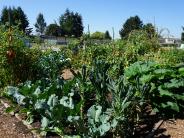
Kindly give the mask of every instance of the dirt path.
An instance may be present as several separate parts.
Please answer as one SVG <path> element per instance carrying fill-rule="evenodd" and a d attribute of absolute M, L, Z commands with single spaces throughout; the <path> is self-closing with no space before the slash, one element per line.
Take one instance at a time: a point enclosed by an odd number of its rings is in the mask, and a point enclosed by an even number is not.
<path fill-rule="evenodd" d="M 178 119 L 174 120 L 170 120 L 164 121 L 160 128 L 157 130 L 157 134 L 155 135 L 158 135 L 154 137 L 157 138 L 184 138 L 184 119 Z"/>
<path fill-rule="evenodd" d="M 35 138 L 33 134 L 28 130 L 26 126 L 22 125 L 24 124 L 18 120 L 15 116 L 11 116 L 10 114 L 7 114 L 4 112 L 5 108 L 0 102 L 0 138 Z"/>

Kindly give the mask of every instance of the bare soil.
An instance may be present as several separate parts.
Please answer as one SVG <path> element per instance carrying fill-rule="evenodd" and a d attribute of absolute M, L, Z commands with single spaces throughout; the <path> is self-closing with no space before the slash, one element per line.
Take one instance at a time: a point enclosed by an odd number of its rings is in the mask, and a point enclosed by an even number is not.
<path fill-rule="evenodd" d="M 35 136 L 30 132 L 32 131 L 28 130 L 26 126 L 14 116 L 13 116 L 9 114 L 5 113 L 5 108 L 0 102 L 0 138 L 35 138 Z"/>
<path fill-rule="evenodd" d="M 155 138 L 184 138 L 184 119 L 177 119 L 175 120 L 168 120 L 163 122 L 163 123 L 157 131 L 156 130 Z"/>
<path fill-rule="evenodd" d="M 74 77 L 71 71 L 69 70 L 71 69 L 65 69 L 62 71 L 62 75 L 61 76 L 66 80 L 72 79 Z"/>

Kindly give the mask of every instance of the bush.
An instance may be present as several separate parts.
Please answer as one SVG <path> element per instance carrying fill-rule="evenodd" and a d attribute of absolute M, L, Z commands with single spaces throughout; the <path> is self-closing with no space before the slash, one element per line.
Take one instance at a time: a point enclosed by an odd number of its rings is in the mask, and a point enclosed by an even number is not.
<path fill-rule="evenodd" d="M 101 40 L 105 38 L 105 34 L 103 32 L 99 32 L 98 31 L 94 32 L 92 35 L 91 33 L 91 38 L 94 39 Z"/>

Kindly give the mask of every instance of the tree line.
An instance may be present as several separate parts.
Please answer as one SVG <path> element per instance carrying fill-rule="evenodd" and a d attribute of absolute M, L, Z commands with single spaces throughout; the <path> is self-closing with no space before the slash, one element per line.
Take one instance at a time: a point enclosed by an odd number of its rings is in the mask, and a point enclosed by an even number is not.
<path fill-rule="evenodd" d="M 82 16 L 77 12 L 70 11 L 69 9 L 65 9 L 67 10 L 59 17 L 59 21 L 51 24 L 47 25 L 43 14 L 39 13 L 36 19 L 36 23 L 34 24 L 36 31 L 39 35 L 47 35 L 59 37 L 58 36 L 64 37 L 62 36 L 69 37 L 73 37 L 77 38 L 83 36 L 84 27 L 83 24 Z M 19 7 L 15 8 L 16 7 L 10 8 L 4 7 L 1 14 L 0 19 L 0 24 L 4 24 L 6 25 L 8 21 L 10 23 L 9 24 L 18 26 L 19 29 L 24 32 L 28 34 L 30 34 L 33 28 L 29 28 L 29 21 L 26 15 L 23 10 Z M 155 36 L 156 32 L 154 25 L 150 23 L 144 24 L 143 23 L 141 19 L 137 16 L 138 15 L 131 17 L 124 22 L 121 29 L 119 33 L 122 39 L 127 39 L 130 33 L 134 30 L 145 30 L 149 36 L 150 38 L 154 36 Z M 87 36 L 93 39 L 112 39 L 108 30 L 104 33 L 98 31 L 91 34 L 87 34 Z"/>

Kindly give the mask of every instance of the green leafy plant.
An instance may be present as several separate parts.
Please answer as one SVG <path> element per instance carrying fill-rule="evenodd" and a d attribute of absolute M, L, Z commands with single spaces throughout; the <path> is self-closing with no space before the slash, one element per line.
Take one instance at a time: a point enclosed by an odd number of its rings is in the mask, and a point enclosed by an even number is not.
<path fill-rule="evenodd" d="M 102 106 L 98 105 L 94 105 L 90 107 L 87 114 L 88 118 L 89 132 L 89 133 L 92 137 L 97 136 L 103 136 L 108 132 L 116 127 L 117 123 L 117 121 L 111 117 L 113 117 L 113 111 L 112 109 L 108 109 L 104 112 L 103 113 Z"/>
<path fill-rule="evenodd" d="M 108 93 L 108 80 L 109 82 L 108 70 L 110 66 L 111 65 L 106 62 L 102 60 L 94 60 L 94 67 L 90 73 L 90 80 L 92 83 L 92 84 L 96 90 L 96 97 L 97 103 L 101 103 L 101 105 L 106 106 L 108 106 L 109 103 L 108 102 L 106 98 L 106 97 Z"/>
<path fill-rule="evenodd" d="M 149 100 L 152 105 L 154 110 L 160 114 L 167 115 L 173 115 L 183 110 L 183 94 L 184 82 L 182 74 L 182 66 L 178 67 L 163 67 L 158 65 L 158 64 L 151 62 L 137 62 L 133 64 L 129 67 L 129 68 L 125 70 L 125 75 L 127 79 L 129 84 L 137 85 L 138 87 L 139 93 L 144 91 L 144 98 L 148 100 Z M 138 95 L 143 96 L 139 94 L 138 94 Z"/>
<path fill-rule="evenodd" d="M 53 51 L 48 51 L 47 53 L 43 54 L 44 55 L 40 57 L 36 63 L 37 65 L 38 72 L 39 78 L 55 79 L 60 73 L 62 69 L 63 69 L 68 66 L 70 66 L 70 60 L 72 59 L 68 58 L 65 58 L 63 54 L 59 52 Z"/>

